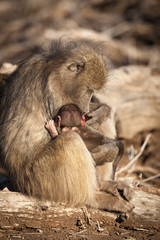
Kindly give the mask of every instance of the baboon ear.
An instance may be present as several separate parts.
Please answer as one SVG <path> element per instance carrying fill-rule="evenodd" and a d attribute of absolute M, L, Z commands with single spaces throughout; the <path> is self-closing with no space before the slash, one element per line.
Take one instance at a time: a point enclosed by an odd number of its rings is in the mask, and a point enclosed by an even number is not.
<path fill-rule="evenodd" d="M 81 124 L 81 126 L 84 126 L 85 122 L 85 117 L 86 116 L 82 115 Z"/>
<path fill-rule="evenodd" d="M 58 114 L 57 119 L 58 117 L 58 127 L 62 126 L 61 125 L 61 118 Z"/>
<path fill-rule="evenodd" d="M 72 64 L 68 66 L 68 69 L 73 72 L 79 73 L 80 72 L 84 69 L 85 65 L 85 63 L 83 62 L 79 63 L 72 63 Z"/>

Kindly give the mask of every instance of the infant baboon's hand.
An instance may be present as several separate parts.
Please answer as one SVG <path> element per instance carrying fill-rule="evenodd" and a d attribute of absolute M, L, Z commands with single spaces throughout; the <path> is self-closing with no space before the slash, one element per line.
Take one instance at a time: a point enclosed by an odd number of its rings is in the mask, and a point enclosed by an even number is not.
<path fill-rule="evenodd" d="M 54 137 L 58 135 L 58 132 L 57 131 L 53 120 L 48 120 L 45 125 L 46 129 L 48 129 L 48 130 L 52 137 Z"/>
<path fill-rule="evenodd" d="M 48 120 L 45 125 L 45 127 L 49 130 L 51 130 L 55 128 L 54 121 L 52 120 Z"/>

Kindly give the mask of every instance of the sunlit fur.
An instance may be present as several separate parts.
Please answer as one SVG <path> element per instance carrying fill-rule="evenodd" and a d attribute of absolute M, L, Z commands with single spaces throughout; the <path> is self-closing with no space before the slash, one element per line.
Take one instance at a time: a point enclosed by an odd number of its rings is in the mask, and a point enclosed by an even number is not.
<path fill-rule="evenodd" d="M 59 108 L 63 105 L 69 103 L 75 103 L 85 112 L 89 110 L 89 103 L 94 90 L 98 90 L 104 86 L 106 81 L 107 72 L 104 60 L 97 44 L 89 40 L 65 42 L 58 40 L 52 42 L 48 48 L 39 52 L 21 62 L 18 68 L 8 80 L 4 91 L 1 97 L 0 132 L 0 138 L 1 158 L 2 164 L 8 172 L 10 178 L 16 189 L 24 193 L 43 199 L 47 199 L 59 202 L 64 202 L 76 205 L 81 203 L 92 204 L 94 201 L 94 193 L 96 186 L 95 168 L 91 157 L 80 137 L 75 133 L 64 133 L 55 140 L 51 140 L 50 136 L 44 126 L 46 121 L 50 118 L 55 116 Z M 85 67 L 79 72 L 69 70 L 69 66 L 74 63 L 85 63 Z"/>

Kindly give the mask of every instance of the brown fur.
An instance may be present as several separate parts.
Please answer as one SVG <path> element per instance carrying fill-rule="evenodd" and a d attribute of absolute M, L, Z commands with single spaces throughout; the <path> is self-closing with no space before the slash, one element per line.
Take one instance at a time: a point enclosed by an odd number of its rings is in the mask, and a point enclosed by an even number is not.
<path fill-rule="evenodd" d="M 107 73 L 104 62 L 97 45 L 89 40 L 63 43 L 61 40 L 53 42 L 48 50 L 44 50 L 23 61 L 19 66 L 15 73 L 8 79 L 6 88 L 1 99 L 1 111 L 0 122 L 1 126 L 0 135 L 0 141 L 2 165 L 7 169 L 11 180 L 19 191 L 43 199 L 47 199 L 59 202 L 65 202 L 71 204 L 81 204 L 79 203 L 93 204 L 96 185 L 96 179 L 95 168 L 92 159 L 81 138 L 75 133 L 64 133 L 60 138 L 55 141 L 50 141 L 50 137 L 44 127 L 44 125 L 48 118 L 54 117 L 61 106 L 68 103 L 75 103 L 86 113 L 89 109 L 89 103 L 94 90 L 100 89 L 105 85 Z"/>
<path fill-rule="evenodd" d="M 59 203 L 64 202 L 71 205 L 87 204 L 88 205 L 97 206 L 95 202 L 97 200 L 101 205 L 101 207 L 107 209 L 110 200 L 105 201 L 105 196 L 96 192 L 97 183 L 94 162 L 81 137 L 76 132 L 65 132 L 56 139 L 52 140 L 44 127 L 47 120 L 55 117 L 60 107 L 66 104 L 73 103 L 79 106 L 83 113 L 88 113 L 90 102 L 94 90 L 99 90 L 105 85 L 107 74 L 107 69 L 98 44 L 88 40 L 81 40 L 74 42 L 65 42 L 58 40 L 52 42 L 49 48 L 40 52 L 21 62 L 18 68 L 7 81 L 5 89 L 1 95 L 0 134 L 1 164 L 7 171 L 9 177 L 16 189 L 26 194 L 42 199 L 51 200 Z M 132 210 L 131 206 L 126 203 L 121 204 L 121 200 L 117 202 L 113 209 L 125 211 Z M 109 206 L 112 207 L 112 200 Z M 106 189 L 105 182 L 103 187 Z M 95 120 L 92 119 L 94 124 Z"/>

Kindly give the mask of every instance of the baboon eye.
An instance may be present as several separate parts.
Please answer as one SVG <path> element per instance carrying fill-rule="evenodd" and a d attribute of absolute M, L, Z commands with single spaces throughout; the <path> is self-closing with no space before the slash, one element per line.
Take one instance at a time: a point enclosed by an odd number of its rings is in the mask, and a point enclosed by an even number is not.
<path fill-rule="evenodd" d="M 73 72 L 79 73 L 80 72 L 84 69 L 85 65 L 85 63 L 81 62 L 83 63 L 74 63 L 68 66 L 68 69 Z"/>

